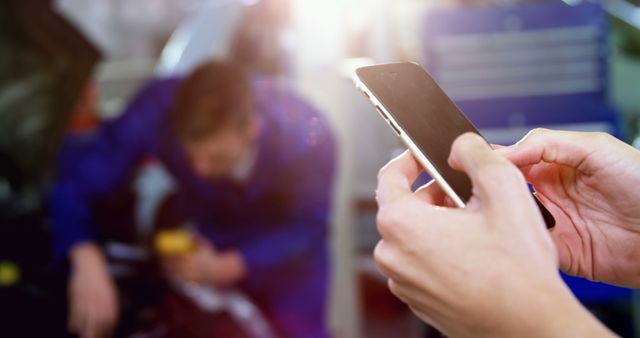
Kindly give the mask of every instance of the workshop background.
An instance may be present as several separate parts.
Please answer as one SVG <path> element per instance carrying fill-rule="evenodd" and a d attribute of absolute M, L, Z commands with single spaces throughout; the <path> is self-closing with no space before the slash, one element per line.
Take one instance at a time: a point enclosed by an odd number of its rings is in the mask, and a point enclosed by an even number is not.
<path fill-rule="evenodd" d="M 640 149 L 640 1 L 634 0 L 266 0 L 4 0 L 0 6 L 0 337 L 66 337 L 66 276 L 51 265 L 50 223 L 45 200 L 55 174 L 52 163 L 64 135 L 70 131 L 89 132 L 105 121 L 116 118 L 143 83 L 155 76 L 186 74 L 205 59 L 228 57 L 234 37 L 245 33 L 248 46 L 263 56 L 255 67 L 292 85 L 329 119 L 337 139 L 339 154 L 338 175 L 334 190 L 331 236 L 331 286 L 328 324 L 334 337 L 435 337 L 439 334 L 416 319 L 386 288 L 386 281 L 373 264 L 371 253 L 376 241 L 374 192 L 377 170 L 404 147 L 355 88 L 351 79 L 354 68 L 375 63 L 416 60 L 426 67 L 492 143 L 512 144 L 534 127 L 608 132 Z M 568 284 L 580 300 L 611 329 L 625 337 L 640 337 L 640 294 L 636 291 L 565 277 Z M 151 213 L 170 184 L 167 172 L 158 166 L 148 166 L 136 181 L 138 232 L 143 239 Z"/>

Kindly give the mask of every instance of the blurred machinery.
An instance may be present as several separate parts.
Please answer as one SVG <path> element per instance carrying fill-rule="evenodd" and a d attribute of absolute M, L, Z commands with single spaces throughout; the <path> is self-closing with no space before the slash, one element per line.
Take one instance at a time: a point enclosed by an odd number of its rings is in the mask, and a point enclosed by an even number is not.
<path fill-rule="evenodd" d="M 72 26 L 50 9 L 50 1 L 40 0 L 25 1 L 5 1 L 0 15 L 1 35 L 4 53 L 0 54 L 0 65 L 3 75 L 0 79 L 0 153 L 2 160 L 2 187 L 1 205 L 3 214 L 26 212 L 32 208 L 37 208 L 33 195 L 39 191 L 43 182 L 51 172 L 53 160 L 71 115 L 99 57 L 99 53 Z"/>
<path fill-rule="evenodd" d="M 622 136 L 618 114 L 608 105 L 608 22 L 605 12 L 598 4 L 587 3 L 571 6 L 561 2 L 492 7 L 468 7 L 451 10 L 431 10 L 425 20 L 425 62 L 427 67 L 457 103 L 481 129 L 488 130 L 487 136 L 494 142 L 512 143 L 523 136 L 522 131 L 537 126 L 555 126 L 555 128 L 604 131 Z M 453 27 L 449 22 L 463 23 Z"/>
<path fill-rule="evenodd" d="M 3 336 L 12 337 L 17 331 L 22 336 L 31 336 L 64 334 L 64 312 L 59 309 L 64 306 L 64 283 L 49 268 L 49 237 L 45 215 L 45 192 L 51 176 L 55 155 L 71 115 L 100 55 L 96 49 L 62 18 L 51 9 L 51 2 L 47 0 L 9 1 L 0 3 L 0 43 L 3 51 L 0 55 L 0 172 L 0 300 L 0 319 Z M 36 317 L 39 325 L 31 325 Z"/>
<path fill-rule="evenodd" d="M 177 75 L 186 73 L 205 60 L 213 58 L 230 58 L 255 72 L 272 75 L 280 75 L 286 71 L 288 67 L 282 39 L 282 33 L 289 19 L 289 5 L 287 0 L 265 0 L 257 1 L 224 0 L 220 1 L 205 1 L 188 13 L 171 36 L 163 49 L 156 70 L 158 75 Z"/>
<path fill-rule="evenodd" d="M 246 7 L 241 1 L 232 0 L 212 2 L 204 2 L 185 17 L 173 33 L 162 50 L 161 56 L 156 69 L 156 74 L 167 76 L 185 74 L 202 62 L 211 58 L 226 58 L 230 53 L 230 47 L 234 32 Z"/>

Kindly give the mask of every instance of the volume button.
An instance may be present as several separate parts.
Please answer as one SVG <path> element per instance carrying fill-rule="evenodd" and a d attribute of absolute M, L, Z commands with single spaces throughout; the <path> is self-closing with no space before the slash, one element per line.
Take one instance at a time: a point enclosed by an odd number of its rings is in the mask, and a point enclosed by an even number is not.
<path fill-rule="evenodd" d="M 387 120 L 392 129 L 395 131 L 398 136 L 402 136 L 401 135 L 400 129 L 390 120 Z"/>
<path fill-rule="evenodd" d="M 375 105 L 375 108 L 380 115 L 386 120 L 388 121 L 388 117 L 386 115 L 378 105 Z"/>
<path fill-rule="evenodd" d="M 396 133 L 396 134 L 400 136 L 401 134 L 400 129 L 392 122 L 378 105 L 375 105 L 375 107 L 378 112 L 386 121 Z"/>

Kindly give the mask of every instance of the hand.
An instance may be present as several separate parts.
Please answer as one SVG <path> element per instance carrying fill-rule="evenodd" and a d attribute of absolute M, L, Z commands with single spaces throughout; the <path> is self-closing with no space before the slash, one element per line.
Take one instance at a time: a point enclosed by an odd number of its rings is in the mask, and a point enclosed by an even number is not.
<path fill-rule="evenodd" d="M 217 251 L 205 240 L 199 240 L 197 250 L 192 254 L 164 257 L 163 262 L 164 270 L 169 278 L 203 284 L 209 284 L 216 287 L 228 287 L 242 280 L 246 274 L 246 267 L 241 254 L 235 251 L 230 251 L 221 253 Z"/>
<path fill-rule="evenodd" d="M 568 273 L 586 278 L 629 287 L 640 287 L 640 152 L 607 134 L 553 131 L 542 129 L 535 129 L 516 145 L 500 149 L 514 164 L 521 168 L 527 180 L 532 183 L 541 201 L 555 217 L 556 225 L 551 233 L 558 249 L 561 268 Z"/>
<path fill-rule="evenodd" d="M 107 264 L 98 247 L 93 244 L 86 243 L 75 246 L 71 251 L 72 271 L 69 282 L 69 297 L 70 311 L 68 323 L 68 330 L 83 338 L 93 338 L 110 337 L 116 325 L 118 317 L 118 305 L 117 292 L 107 268 Z"/>
<path fill-rule="evenodd" d="M 444 208 L 445 194 L 433 182 L 412 193 L 411 186 L 422 169 L 408 151 L 387 165 L 380 173 L 377 193 L 379 206 L 378 227 L 382 239 L 375 248 L 375 259 L 382 272 L 389 277 L 389 289 L 408 305 L 422 319 L 450 337 L 536 337 L 608 335 L 607 331 L 580 305 L 563 283 L 557 271 L 557 253 L 542 218 L 519 170 L 500 155 L 496 153 L 476 134 L 465 134 L 454 143 L 450 160 L 451 166 L 468 174 L 473 184 L 473 196 L 464 209 Z"/>

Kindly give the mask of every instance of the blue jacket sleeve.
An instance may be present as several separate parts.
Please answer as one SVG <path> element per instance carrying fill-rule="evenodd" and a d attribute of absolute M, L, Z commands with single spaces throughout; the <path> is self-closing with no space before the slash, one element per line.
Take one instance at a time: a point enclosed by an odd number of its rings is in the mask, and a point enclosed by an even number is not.
<path fill-rule="evenodd" d="M 273 272 L 273 269 L 294 261 L 308 259 L 315 251 L 325 250 L 331 213 L 330 211 L 335 170 L 335 152 L 333 140 L 327 139 L 313 147 L 306 154 L 298 156 L 293 160 L 294 165 L 287 172 L 285 186 L 292 189 L 290 193 L 290 211 L 285 222 L 275 231 L 250 243 L 241 249 L 244 258 L 251 275 Z"/>
<path fill-rule="evenodd" d="M 132 174 L 141 158 L 149 148 L 163 116 L 163 111 L 167 109 L 165 103 L 168 95 L 172 94 L 165 91 L 166 82 L 152 81 L 143 88 L 120 117 L 107 123 L 94 135 L 80 142 L 71 138 L 66 141 L 59 157 L 58 177 L 52 189 L 49 202 L 52 219 L 54 260 L 58 261 L 66 256 L 74 245 L 94 239 L 94 228 L 91 215 L 91 202 L 109 193 Z"/>

